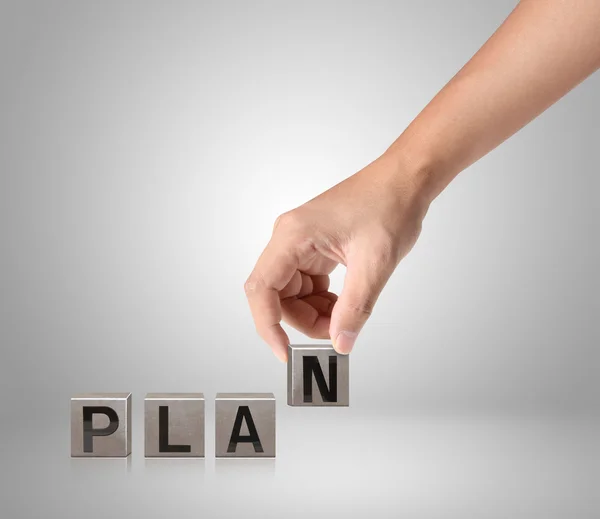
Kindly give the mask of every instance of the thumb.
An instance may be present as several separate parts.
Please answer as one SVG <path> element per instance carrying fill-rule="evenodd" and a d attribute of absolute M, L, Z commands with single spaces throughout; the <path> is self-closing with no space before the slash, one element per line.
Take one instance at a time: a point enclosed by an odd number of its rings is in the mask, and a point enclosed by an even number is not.
<path fill-rule="evenodd" d="M 372 245 L 361 247 L 362 251 L 354 253 L 347 262 L 347 268 L 342 291 L 332 310 L 329 333 L 335 350 L 341 354 L 348 354 L 353 349 L 357 336 L 372 313 L 377 299 L 394 270 L 395 265 L 388 254 L 379 254 L 375 253 Z"/>

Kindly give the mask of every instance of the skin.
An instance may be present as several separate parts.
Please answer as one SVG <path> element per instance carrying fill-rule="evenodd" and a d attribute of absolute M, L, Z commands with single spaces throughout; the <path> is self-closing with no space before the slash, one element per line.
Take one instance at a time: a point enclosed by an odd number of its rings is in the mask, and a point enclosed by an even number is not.
<path fill-rule="evenodd" d="M 383 154 L 363 169 L 304 204 L 279 216 L 274 225 L 272 236 L 244 286 L 257 332 L 281 361 L 287 362 L 288 337 L 280 324 L 282 320 L 309 337 L 330 340 L 338 353 L 348 354 L 354 346 L 357 336 L 373 311 L 379 295 L 401 260 L 410 252 L 418 238 L 429 206 L 458 174 L 506 140 L 600 68 L 600 0 L 522 0 L 499 28 L 463 68 L 455 75 Z M 347 268 L 340 297 L 328 291 L 329 275 L 340 263 Z"/>

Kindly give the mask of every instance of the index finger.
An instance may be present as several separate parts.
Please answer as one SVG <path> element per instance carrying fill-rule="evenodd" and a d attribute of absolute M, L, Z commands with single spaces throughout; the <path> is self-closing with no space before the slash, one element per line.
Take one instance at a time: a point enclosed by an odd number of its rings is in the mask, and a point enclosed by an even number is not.
<path fill-rule="evenodd" d="M 298 267 L 298 259 L 297 254 L 290 242 L 277 237 L 273 237 L 259 258 L 244 286 L 245 291 L 257 332 L 261 337 L 271 348 L 276 356 L 283 362 L 287 362 L 287 350 L 289 342 L 289 338 L 281 326 L 282 312 L 279 292 L 289 283 Z"/>

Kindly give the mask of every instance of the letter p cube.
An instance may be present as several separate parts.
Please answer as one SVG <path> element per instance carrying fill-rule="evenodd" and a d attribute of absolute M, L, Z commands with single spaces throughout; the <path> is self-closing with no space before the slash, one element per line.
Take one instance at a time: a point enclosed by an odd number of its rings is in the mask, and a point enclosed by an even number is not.
<path fill-rule="evenodd" d="M 127 457 L 131 452 L 131 393 L 101 393 L 99 394 L 84 394 L 76 396 L 71 399 L 71 457 Z"/>

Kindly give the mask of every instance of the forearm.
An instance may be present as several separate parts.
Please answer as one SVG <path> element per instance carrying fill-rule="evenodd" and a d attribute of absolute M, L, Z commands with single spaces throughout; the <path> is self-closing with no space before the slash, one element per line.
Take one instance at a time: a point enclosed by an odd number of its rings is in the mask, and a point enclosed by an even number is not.
<path fill-rule="evenodd" d="M 600 0 L 523 0 L 489 40 L 425 108 L 389 149 L 388 153 L 397 156 L 419 173 L 428 199 L 433 200 L 456 175 L 500 144 L 545 110 L 600 67 Z"/>

